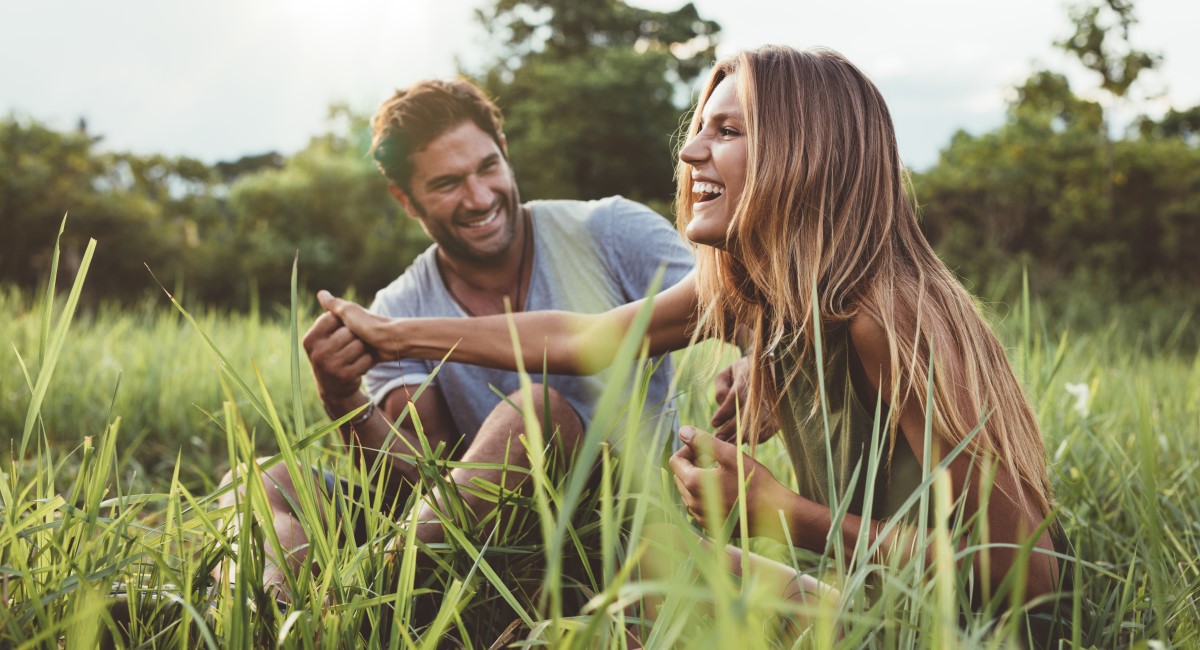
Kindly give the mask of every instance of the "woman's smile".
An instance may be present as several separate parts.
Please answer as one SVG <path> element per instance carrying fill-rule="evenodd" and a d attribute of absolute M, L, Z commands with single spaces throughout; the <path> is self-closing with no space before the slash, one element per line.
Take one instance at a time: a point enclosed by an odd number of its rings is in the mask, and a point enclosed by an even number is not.
<path fill-rule="evenodd" d="M 734 74 L 725 78 L 718 84 L 702 107 L 698 127 L 690 140 L 680 151 L 680 160 L 692 167 L 692 217 L 686 228 L 686 236 L 695 243 L 718 247 L 724 246 L 744 186 L 748 156 L 745 118 L 737 96 L 738 75 Z"/>

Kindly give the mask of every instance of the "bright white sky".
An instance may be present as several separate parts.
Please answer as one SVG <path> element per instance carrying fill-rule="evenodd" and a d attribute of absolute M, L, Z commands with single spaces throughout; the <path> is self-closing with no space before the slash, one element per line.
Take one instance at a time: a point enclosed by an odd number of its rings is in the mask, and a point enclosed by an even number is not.
<path fill-rule="evenodd" d="M 470 65 L 487 59 L 488 40 L 471 18 L 481 0 L 210 0 L 186 3 L 151 0 L 15 2 L 0 2 L 0 113 L 36 118 L 60 129 L 72 128 L 82 115 L 111 149 L 195 156 L 211 163 L 269 150 L 293 153 L 324 128 L 329 104 L 340 101 L 369 112 L 393 89 L 425 77 L 453 74 L 456 58 Z M 1009 89 L 1040 64 L 1070 73 L 1077 90 L 1094 86 L 1095 81 L 1050 45 L 1068 33 L 1065 5 L 1058 0 L 845 0 L 696 0 L 702 16 L 718 20 L 725 29 L 721 53 L 770 42 L 802 47 L 824 45 L 840 50 L 875 79 L 891 107 L 904 157 L 915 168 L 928 167 L 956 129 L 982 132 L 1000 124 Z M 1165 54 L 1164 67 L 1144 88 L 1161 96 L 1147 105 L 1153 113 L 1200 104 L 1200 41 L 1194 34 L 1200 19 L 1200 3 L 1189 0 L 1138 0 L 1134 44 Z M 639 0 L 643 6 L 674 8 L 680 0 Z"/>

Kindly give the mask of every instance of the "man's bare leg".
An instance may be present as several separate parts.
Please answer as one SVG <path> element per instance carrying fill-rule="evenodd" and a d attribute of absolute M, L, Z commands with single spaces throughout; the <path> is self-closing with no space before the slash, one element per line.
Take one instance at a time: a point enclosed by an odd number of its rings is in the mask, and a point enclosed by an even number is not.
<path fill-rule="evenodd" d="M 501 465 L 526 470 L 532 465 L 521 437 L 525 431 L 524 411 L 525 401 L 518 392 L 508 397 L 521 411 L 502 401 L 483 423 L 476 437 L 461 459 L 465 462 L 497 465 L 493 468 L 455 468 L 450 473 L 449 479 L 457 485 L 468 485 L 476 477 L 511 490 L 519 489 L 529 476 L 525 471 L 504 471 Z M 292 506 L 298 502 L 295 485 L 285 465 L 280 463 L 263 471 L 263 482 L 270 513 L 270 521 L 286 554 L 285 561 L 293 574 L 302 567 L 308 555 L 308 537 Z M 553 430 L 543 432 L 548 440 L 553 435 L 557 458 L 568 463 L 583 436 L 583 425 L 575 411 L 557 391 L 534 384 L 531 407 L 540 423 L 548 403 Z M 417 538 L 426 544 L 444 541 L 444 533 L 433 504 L 427 501 L 420 506 Z M 282 596 L 285 577 L 273 550 L 269 545 L 263 549 L 267 559 L 263 577 L 264 587 Z M 465 489 L 461 495 L 476 522 L 489 515 L 495 504 Z M 244 498 L 245 486 L 224 493 L 217 502 L 222 507 L 233 507 L 237 499 Z M 222 488 L 234 481 L 234 473 L 231 469 L 220 481 Z M 237 570 L 234 562 L 227 562 L 225 568 L 227 577 Z M 316 493 L 326 496 L 326 487 L 320 483 Z M 329 497 L 325 496 L 317 501 L 322 507 Z M 223 568 L 216 569 L 216 577 L 220 578 Z M 267 459 L 261 458 L 255 461 L 261 463 Z"/>
<path fill-rule="evenodd" d="M 307 557 L 309 541 L 305 530 L 291 504 L 299 502 L 295 486 L 285 464 L 279 463 L 262 471 L 263 485 L 270 513 L 269 524 L 273 526 L 281 547 L 285 553 L 285 562 L 293 575 L 302 567 Z M 283 587 L 285 576 L 271 544 L 264 544 L 265 563 L 263 569 L 263 585 L 265 590 L 278 596 L 285 595 Z M 221 508 L 235 508 L 238 502 L 246 498 L 243 475 L 237 488 L 226 492 L 219 497 L 218 504 Z M 213 575 L 218 578 L 231 578 L 237 571 L 236 561 L 229 561 L 218 566 Z M 328 501 L 325 485 L 317 485 L 318 507 L 323 509 Z M 235 481 L 235 471 L 229 470 L 219 484 L 221 489 Z M 241 515 L 236 515 L 231 527 L 235 532 L 241 525 Z M 256 464 L 262 465 L 268 458 L 256 458 Z M 246 475 L 248 468 L 242 467 L 241 472 Z M 314 482 L 318 476 L 313 473 Z"/>
<path fill-rule="evenodd" d="M 520 438 L 525 432 L 524 412 L 529 408 L 538 422 L 542 423 L 548 404 L 551 429 L 542 433 L 545 439 L 553 442 L 553 451 L 546 455 L 555 457 L 559 467 L 546 468 L 553 473 L 560 473 L 568 467 L 584 435 L 583 425 L 577 413 L 556 390 L 535 384 L 532 390 L 532 401 L 527 403 L 519 391 L 510 395 L 493 410 L 481 426 L 477 435 L 462 457 L 461 462 L 494 466 L 481 468 L 458 467 L 451 470 L 449 478 L 455 484 L 468 487 L 460 491 L 464 504 L 476 522 L 491 514 L 496 504 L 475 493 L 475 488 L 469 486 L 474 479 L 501 486 L 507 491 L 529 490 L 529 470 L 532 464 L 524 442 Z M 444 507 L 444 499 L 438 495 L 436 503 L 427 500 L 422 503 L 418 516 L 417 538 L 426 544 L 444 541 L 444 532 L 434 507 Z M 501 519 L 511 515 L 501 512 Z"/>

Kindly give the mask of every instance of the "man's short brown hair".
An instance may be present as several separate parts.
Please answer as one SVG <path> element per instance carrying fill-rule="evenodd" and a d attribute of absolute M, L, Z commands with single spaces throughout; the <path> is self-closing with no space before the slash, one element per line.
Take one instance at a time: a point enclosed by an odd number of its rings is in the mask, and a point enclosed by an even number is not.
<path fill-rule="evenodd" d="M 371 154 L 381 172 L 390 182 L 409 192 L 412 173 L 412 155 L 449 130 L 465 122 L 472 122 L 491 137 L 502 150 L 502 116 L 498 107 L 479 87 L 464 79 L 422 81 L 406 89 L 398 90 L 380 106 L 373 120 L 373 136 Z"/>

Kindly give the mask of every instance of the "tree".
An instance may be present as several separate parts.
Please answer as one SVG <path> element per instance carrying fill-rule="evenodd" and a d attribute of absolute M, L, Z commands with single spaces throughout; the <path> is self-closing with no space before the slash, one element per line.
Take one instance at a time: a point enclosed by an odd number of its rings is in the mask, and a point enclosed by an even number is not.
<path fill-rule="evenodd" d="M 495 35 L 501 47 L 495 63 L 481 75 L 486 89 L 495 97 L 506 114 L 510 153 L 525 198 L 595 198 L 618 193 L 665 208 L 673 195 L 673 139 L 679 129 L 683 101 L 689 86 L 713 59 L 720 27 L 716 22 L 701 18 L 692 3 L 674 11 L 662 12 L 632 7 L 619 0 L 499 0 L 489 8 L 478 12 L 480 22 Z"/>
<path fill-rule="evenodd" d="M 55 234 L 65 212 L 87 213 L 100 198 L 93 188 L 93 181 L 107 172 L 108 164 L 92 153 L 92 139 L 84 132 L 58 133 L 37 122 L 12 118 L 0 122 L 0 220 L 4 225 L 4 236 L 0 243 L 0 278 L 31 287 L 48 271 Z"/>
<path fill-rule="evenodd" d="M 959 131 L 933 168 L 914 177 L 928 236 L 951 266 L 984 287 L 1017 264 L 1028 266 L 1041 286 L 1060 284 L 1090 291 L 1101 290 L 1115 297 L 1160 294 L 1166 287 L 1200 286 L 1200 261 L 1188 250 L 1200 237 L 1200 145 L 1172 134 L 1178 120 L 1171 115 L 1166 127 L 1146 119 L 1138 136 L 1113 140 L 1106 127 L 1102 106 L 1075 95 L 1064 76 L 1044 71 L 1033 74 L 1019 89 L 1004 126 L 978 137 Z"/>
<path fill-rule="evenodd" d="M 294 256 L 299 253 L 302 291 L 310 293 L 321 287 L 341 293 L 353 286 L 375 289 L 384 286 L 430 242 L 416 224 L 405 217 L 386 189 L 386 183 L 366 156 L 370 130 L 365 117 L 354 114 L 342 105 L 331 108 L 331 130 L 312 139 L 307 147 L 285 161 L 279 169 L 269 164 L 237 177 L 228 190 L 227 218 L 201 234 L 202 246 L 198 254 L 187 260 L 182 271 L 203 300 L 227 304 L 246 304 L 252 287 L 267 302 L 287 302 L 290 294 L 290 269 Z"/>
<path fill-rule="evenodd" d="M 713 58 L 720 28 L 719 23 L 701 18 L 693 4 L 689 3 L 674 11 L 664 12 L 632 7 L 621 0 L 498 0 L 491 7 L 477 11 L 478 20 L 500 39 L 502 50 L 495 69 L 512 71 L 524 64 L 530 57 L 543 56 L 551 60 L 564 60 L 590 56 L 595 48 L 667 53 L 669 57 L 662 62 L 674 81 L 687 83 L 700 74 Z"/>
<path fill-rule="evenodd" d="M 975 136 L 960 131 L 942 152 L 936 166 L 915 178 L 928 236 L 949 263 L 984 288 L 1017 265 L 1029 267 L 1038 284 L 1105 292 L 1114 298 L 1159 294 L 1170 285 L 1200 286 L 1200 261 L 1184 252 L 1200 233 L 1200 110 L 1170 111 L 1161 121 L 1142 117 L 1125 137 L 1112 137 L 1104 104 L 1077 96 L 1062 74 L 1038 70 L 1019 87 L 1004 124 L 993 132 Z M 1100 88 L 1119 101 L 1127 96 L 1141 73 L 1157 64 L 1159 57 L 1130 46 L 1129 29 L 1136 21 L 1128 0 L 1106 0 L 1070 10 L 1075 32 L 1059 44 L 1100 76 Z"/>
<path fill-rule="evenodd" d="M 1071 36 L 1055 44 L 1064 50 L 1076 56 L 1085 67 L 1101 76 L 1100 87 L 1116 98 L 1124 98 L 1142 73 L 1157 66 L 1161 60 L 1161 55 L 1133 48 L 1130 39 L 1130 28 L 1137 23 L 1132 0 L 1102 0 L 1072 7 L 1069 12 L 1075 31 Z"/>
<path fill-rule="evenodd" d="M 0 249 L 0 278 L 28 287 L 39 286 L 48 270 L 55 236 L 64 213 L 72 213 L 63 248 L 65 271 L 74 272 L 87 237 L 99 240 L 89 283 L 89 296 L 136 295 L 157 291 L 143 265 L 159 266 L 179 258 L 187 244 L 189 213 L 203 200 L 214 179 L 205 164 L 191 159 L 100 152 L 93 147 L 100 139 L 87 133 L 85 124 L 73 132 L 56 132 L 37 122 L 11 119 L 0 122 L 0 217 L 7 228 Z"/>
<path fill-rule="evenodd" d="M 0 279 L 28 288 L 43 286 L 62 213 L 72 213 L 63 243 L 63 267 L 68 273 L 76 269 L 87 238 L 98 239 L 86 295 L 89 300 L 116 299 L 127 302 L 161 294 L 146 266 L 173 292 L 183 288 L 185 300 L 234 307 L 247 307 L 255 291 L 265 305 L 289 301 L 292 257 L 300 253 L 303 292 L 321 287 L 343 292 L 352 286 L 375 288 L 385 285 L 429 243 L 421 229 L 404 215 L 386 191 L 385 183 L 365 155 L 370 133 L 366 118 L 341 107 L 332 108 L 330 131 L 315 137 L 305 149 L 286 160 L 276 154 L 253 156 L 213 167 L 195 159 L 99 151 L 95 146 L 99 139 L 81 130 L 60 133 L 33 121 L 0 120 L 0 217 L 7 228 L 0 244 Z"/>

